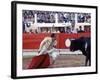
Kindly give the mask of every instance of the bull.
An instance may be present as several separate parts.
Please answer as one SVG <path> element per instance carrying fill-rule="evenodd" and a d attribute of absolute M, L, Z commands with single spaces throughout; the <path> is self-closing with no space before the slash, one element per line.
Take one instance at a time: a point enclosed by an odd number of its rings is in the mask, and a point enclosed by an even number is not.
<path fill-rule="evenodd" d="M 86 56 L 85 62 L 85 66 L 87 66 L 89 60 L 89 66 L 91 66 L 91 42 L 90 38 L 82 37 L 78 38 L 80 39 L 71 40 L 70 49 L 70 51 L 75 51 L 80 50 L 84 56 Z"/>

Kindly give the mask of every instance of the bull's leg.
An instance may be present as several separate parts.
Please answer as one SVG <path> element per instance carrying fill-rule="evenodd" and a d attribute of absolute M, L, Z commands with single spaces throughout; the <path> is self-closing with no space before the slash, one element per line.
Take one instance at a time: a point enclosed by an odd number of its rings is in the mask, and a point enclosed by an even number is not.
<path fill-rule="evenodd" d="M 91 66 L 91 59 L 89 59 L 89 66 Z"/>
<path fill-rule="evenodd" d="M 91 66 L 91 54 L 90 52 L 89 61 L 89 66 Z"/>
<path fill-rule="evenodd" d="M 88 57 L 86 56 L 85 62 L 85 66 L 87 66 L 88 61 Z"/>

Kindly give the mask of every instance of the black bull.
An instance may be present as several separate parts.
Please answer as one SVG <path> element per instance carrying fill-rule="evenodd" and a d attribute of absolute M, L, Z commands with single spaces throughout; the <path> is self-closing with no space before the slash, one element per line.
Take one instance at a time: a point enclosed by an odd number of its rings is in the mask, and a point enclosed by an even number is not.
<path fill-rule="evenodd" d="M 86 55 L 85 64 L 86 67 L 89 60 L 89 67 L 91 64 L 91 42 L 90 38 L 86 38 L 82 37 L 81 38 L 73 40 L 71 40 L 70 51 L 73 51 L 80 50 L 85 57 Z"/>

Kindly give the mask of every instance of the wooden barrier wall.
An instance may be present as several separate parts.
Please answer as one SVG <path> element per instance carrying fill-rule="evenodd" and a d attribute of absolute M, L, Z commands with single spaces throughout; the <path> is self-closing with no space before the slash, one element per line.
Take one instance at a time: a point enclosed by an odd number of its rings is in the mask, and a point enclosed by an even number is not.
<path fill-rule="evenodd" d="M 23 33 L 23 49 L 38 49 L 41 42 L 46 36 L 50 36 L 51 35 L 47 33 L 35 34 Z M 90 37 L 90 33 L 89 32 L 87 33 L 80 33 L 74 34 L 60 33 L 56 33 L 57 37 L 56 35 L 57 44 L 57 48 L 60 49 L 66 49 L 67 47 L 65 45 L 65 40 L 68 39 L 76 39 L 83 36 L 84 37 Z"/>

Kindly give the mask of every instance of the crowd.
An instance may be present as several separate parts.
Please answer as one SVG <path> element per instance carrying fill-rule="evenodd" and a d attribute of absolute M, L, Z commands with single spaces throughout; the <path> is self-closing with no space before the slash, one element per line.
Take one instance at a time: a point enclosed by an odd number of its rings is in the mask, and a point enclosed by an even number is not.
<path fill-rule="evenodd" d="M 40 23 L 55 23 L 55 13 L 54 12 L 44 11 L 38 11 L 37 14 L 37 22 Z"/>
<path fill-rule="evenodd" d="M 51 32 L 56 33 L 76 33 L 83 32 L 86 30 L 82 31 L 80 26 L 79 29 L 75 29 L 74 27 L 65 27 L 67 28 L 60 27 L 51 29 L 49 28 L 43 28 L 43 29 L 41 28 L 40 30 L 36 29 L 32 30 L 34 29 L 30 29 L 30 27 L 33 26 L 31 25 L 35 23 L 35 13 L 37 17 L 37 23 L 56 23 L 56 17 L 59 24 L 60 23 L 71 23 L 72 26 L 76 25 L 75 24 L 75 14 L 77 14 L 77 22 L 79 23 L 83 23 L 88 22 L 86 23 L 91 23 L 91 14 L 89 13 L 80 13 L 66 12 L 59 12 L 47 11 L 43 11 L 29 10 L 23 10 L 22 13 L 22 20 L 23 28 L 23 32 L 38 33 L 53 33 Z"/>
<path fill-rule="evenodd" d="M 28 10 L 24 10 L 22 11 L 23 13 L 23 21 L 32 21 L 34 23 L 35 14 L 37 14 L 37 22 L 40 23 L 55 23 L 56 17 L 55 19 L 55 14 L 57 14 L 58 18 L 58 23 L 63 23 L 70 22 L 71 23 L 75 21 L 75 14 L 77 14 L 77 21 L 80 23 L 81 22 L 85 23 L 84 22 L 90 23 L 91 21 L 91 14 L 89 13 L 80 13 L 66 12 L 60 12 L 46 11 L 42 11 Z"/>
<path fill-rule="evenodd" d="M 91 15 L 88 13 L 79 13 L 78 12 L 77 17 L 79 23 L 85 23 L 83 22 L 90 23 L 91 23 Z"/>
<path fill-rule="evenodd" d="M 79 28 L 71 27 L 72 26 L 69 26 L 65 27 L 52 27 L 54 28 L 50 27 L 42 27 L 34 29 L 29 28 L 26 30 L 25 31 L 25 32 L 30 33 L 37 33 L 35 34 L 42 33 L 68 33 L 66 34 L 77 33 L 88 32 L 92 31 L 90 30 L 90 26 L 86 27 L 84 25 L 84 30 L 81 25 L 80 27 L 79 25 Z"/>
<path fill-rule="evenodd" d="M 34 11 L 30 10 L 23 10 L 22 13 L 22 17 L 24 22 L 32 21 L 34 24 Z"/>
<path fill-rule="evenodd" d="M 65 12 L 67 13 L 61 12 L 59 13 L 58 14 L 58 22 L 60 23 L 64 23 L 69 22 L 72 23 L 70 22 L 75 21 L 75 13 L 73 13 Z"/>

